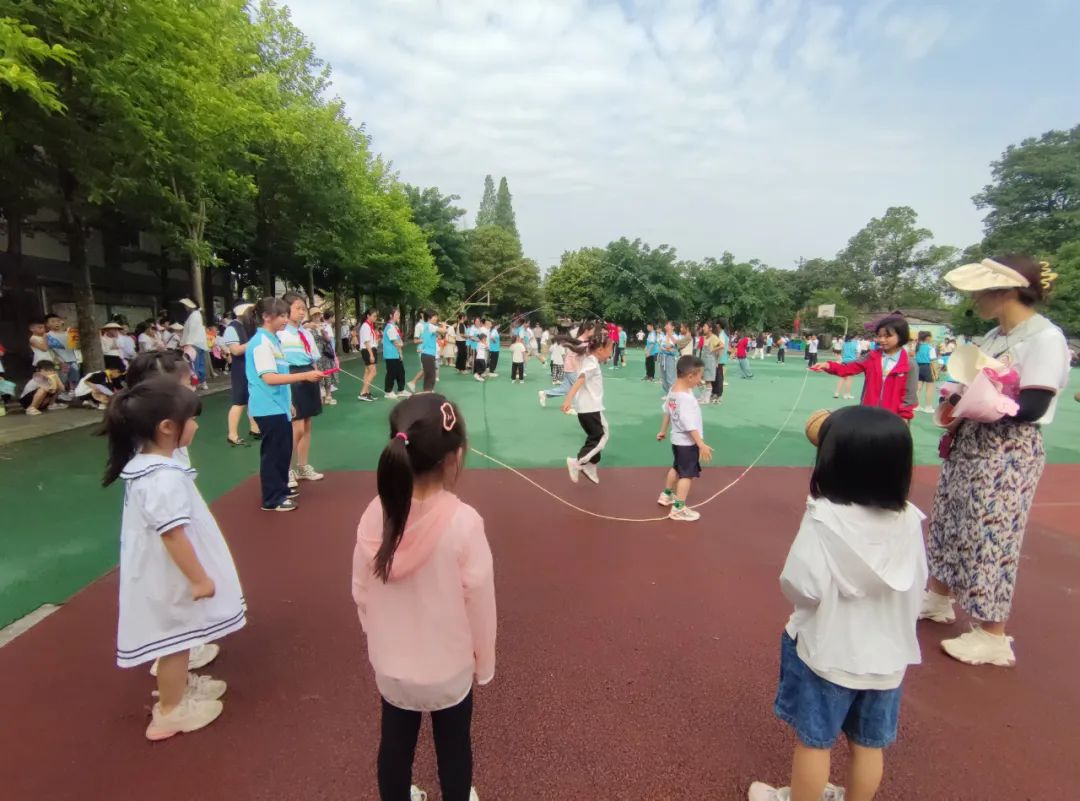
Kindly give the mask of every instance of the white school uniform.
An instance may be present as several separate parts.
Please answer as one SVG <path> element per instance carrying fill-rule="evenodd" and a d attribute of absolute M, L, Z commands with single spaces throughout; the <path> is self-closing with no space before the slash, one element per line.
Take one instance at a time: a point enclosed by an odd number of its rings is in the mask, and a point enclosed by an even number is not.
<path fill-rule="evenodd" d="M 578 375 L 586 377 L 584 383 L 574 397 L 574 407 L 580 413 L 604 412 L 603 393 L 603 377 L 599 362 L 595 356 L 588 354 L 583 357 Z"/>
<path fill-rule="evenodd" d="M 125 487 L 121 535 L 119 616 L 117 635 L 117 665 L 131 667 L 216 640 L 245 626 L 246 605 L 229 547 L 193 480 L 197 472 L 185 466 L 181 459 L 139 453 L 130 460 L 121 474 Z M 214 597 L 192 601 L 190 583 L 169 555 L 162 540 L 163 533 L 182 525 L 199 559 L 216 588 Z"/>

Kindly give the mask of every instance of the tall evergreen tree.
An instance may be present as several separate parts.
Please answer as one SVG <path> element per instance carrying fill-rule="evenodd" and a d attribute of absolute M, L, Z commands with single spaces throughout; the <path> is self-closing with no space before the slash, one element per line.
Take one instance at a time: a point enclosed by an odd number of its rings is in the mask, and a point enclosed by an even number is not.
<path fill-rule="evenodd" d="M 490 174 L 485 177 L 483 196 L 477 214 L 475 222 L 475 227 L 496 224 L 496 194 L 493 179 Z"/>
<path fill-rule="evenodd" d="M 512 199 L 506 178 L 502 177 L 500 181 L 498 192 L 495 202 L 494 218 L 493 223 L 513 235 L 516 239 L 520 239 L 516 225 L 515 215 L 512 206 Z"/>

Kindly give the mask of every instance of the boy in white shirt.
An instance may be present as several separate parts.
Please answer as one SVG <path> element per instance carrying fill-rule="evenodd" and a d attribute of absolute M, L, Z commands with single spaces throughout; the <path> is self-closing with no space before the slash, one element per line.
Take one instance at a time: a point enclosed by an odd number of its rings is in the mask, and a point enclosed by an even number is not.
<path fill-rule="evenodd" d="M 524 383 L 524 366 L 526 349 L 519 336 L 515 336 L 510 348 L 512 360 L 511 383 Z"/>
<path fill-rule="evenodd" d="M 710 463 L 714 450 L 704 442 L 702 417 L 699 403 L 693 390 L 700 385 L 704 371 L 704 362 L 695 356 L 681 356 L 676 365 L 677 378 L 663 403 L 664 419 L 656 440 L 664 441 L 670 426 L 672 435 L 673 467 L 669 469 L 665 488 L 658 498 L 657 504 L 670 508 L 669 519 L 681 521 L 694 521 L 700 519 L 700 514 L 686 505 L 692 481 L 701 475 L 701 462 Z"/>
<path fill-rule="evenodd" d="M 564 357 L 565 349 L 563 345 L 557 341 L 553 341 L 550 351 L 551 361 L 551 370 L 552 384 L 557 386 L 563 382 L 564 372 Z"/>
<path fill-rule="evenodd" d="M 477 335 L 476 347 L 474 359 L 474 378 L 478 381 L 484 381 L 484 375 L 487 369 L 487 357 L 488 349 L 486 333 L 479 331 Z"/>

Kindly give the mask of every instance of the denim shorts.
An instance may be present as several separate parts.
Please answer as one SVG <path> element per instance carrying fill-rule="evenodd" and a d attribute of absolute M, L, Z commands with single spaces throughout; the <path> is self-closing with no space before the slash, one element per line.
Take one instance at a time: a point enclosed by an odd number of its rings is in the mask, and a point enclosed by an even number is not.
<path fill-rule="evenodd" d="M 827 749 L 832 747 L 841 731 L 854 743 L 865 748 L 884 748 L 896 740 L 901 693 L 901 688 L 889 690 L 855 690 L 840 686 L 818 676 L 798 656 L 795 641 L 786 632 L 782 634 L 780 676 L 774 707 L 775 715 L 793 727 L 800 741 L 809 748 Z"/>

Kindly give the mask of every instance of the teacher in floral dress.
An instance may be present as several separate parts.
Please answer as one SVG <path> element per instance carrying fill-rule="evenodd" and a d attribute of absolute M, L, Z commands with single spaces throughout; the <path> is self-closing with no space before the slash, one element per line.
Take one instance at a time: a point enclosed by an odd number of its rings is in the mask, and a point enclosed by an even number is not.
<path fill-rule="evenodd" d="M 1047 263 L 1013 255 L 966 265 L 949 272 L 944 279 L 960 291 L 971 293 L 979 317 L 999 323 L 982 339 L 981 352 L 1015 369 L 1019 376 L 1018 412 L 990 424 L 964 419 L 954 428 L 952 444 L 941 472 L 929 525 L 928 556 L 931 577 L 920 617 L 943 624 L 955 621 L 954 600 L 974 621 L 969 632 L 941 643 L 950 657 L 969 664 L 1014 665 L 1016 659 L 1006 626 L 1011 610 L 1026 523 L 1045 462 L 1042 427 L 1052 422 L 1059 392 L 1067 385 L 1070 357 L 1063 332 L 1034 308 L 1049 293 L 1056 277 Z"/>

